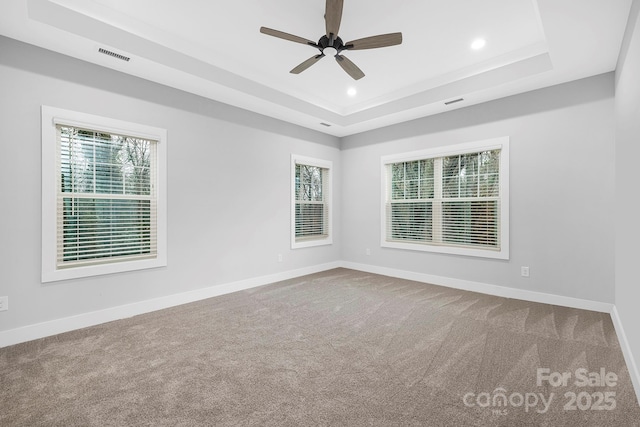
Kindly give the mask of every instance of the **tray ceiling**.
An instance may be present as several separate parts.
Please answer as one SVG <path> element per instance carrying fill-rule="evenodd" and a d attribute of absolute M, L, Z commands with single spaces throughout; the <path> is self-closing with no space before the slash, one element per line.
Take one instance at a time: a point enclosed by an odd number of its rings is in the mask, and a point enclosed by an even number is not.
<path fill-rule="evenodd" d="M 333 135 L 343 136 L 614 70 L 615 68 L 632 0 L 486 0 L 482 2 L 466 0 L 389 2 L 376 0 L 345 0 L 340 36 L 345 41 L 384 33 L 403 32 L 403 43 L 399 46 L 344 53 L 366 73 L 366 77 L 355 82 L 329 57 L 296 76 L 288 71 L 317 52 L 314 48 L 261 34 L 258 28 L 265 26 L 317 41 L 324 33 L 324 0 L 246 0 L 239 2 L 208 2 L 197 0 L 3 0 L 0 10 L 0 34 L 133 75 Z M 99 52 L 100 48 L 131 58 L 128 62 Z M 471 48 L 473 40 L 484 39 L 486 46 L 478 51 Z M 350 97 L 349 88 L 358 93 Z M 461 102 L 445 103 L 462 98 Z"/>

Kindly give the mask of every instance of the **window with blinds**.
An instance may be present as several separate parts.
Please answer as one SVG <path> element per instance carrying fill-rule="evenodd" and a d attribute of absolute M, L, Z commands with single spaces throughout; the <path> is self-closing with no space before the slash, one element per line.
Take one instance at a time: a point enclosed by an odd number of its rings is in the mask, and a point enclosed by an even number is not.
<path fill-rule="evenodd" d="M 59 152 L 59 187 L 57 199 L 57 268 L 66 268 L 81 265 L 154 257 L 157 253 L 156 229 L 157 230 L 155 181 L 156 165 L 156 141 L 62 125 L 57 125 Z"/>
<path fill-rule="evenodd" d="M 292 221 L 293 225 L 292 236 L 292 247 L 305 247 L 331 243 L 330 222 L 330 179 L 331 163 L 322 160 L 293 156 L 292 167 L 293 184 L 292 189 Z"/>
<path fill-rule="evenodd" d="M 503 138 L 499 140 L 453 147 L 449 150 L 433 150 L 383 158 L 384 194 L 383 219 L 383 246 L 500 258 L 508 257 L 508 146 L 508 139 Z"/>
<path fill-rule="evenodd" d="M 42 281 L 46 282 L 166 266 L 167 262 L 166 245 L 166 130 L 158 128 L 78 112 L 42 106 Z"/>

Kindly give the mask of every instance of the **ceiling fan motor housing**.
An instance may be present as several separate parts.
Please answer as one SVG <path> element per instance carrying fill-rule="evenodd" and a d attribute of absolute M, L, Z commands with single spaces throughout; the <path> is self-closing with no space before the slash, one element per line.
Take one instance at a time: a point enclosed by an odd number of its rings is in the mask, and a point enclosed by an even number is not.
<path fill-rule="evenodd" d="M 339 53 L 347 48 L 340 37 L 336 37 L 331 39 L 324 34 L 319 40 L 317 45 L 320 51 L 324 53 L 324 49 L 328 48 L 332 48 L 336 50 L 338 55 Z"/>

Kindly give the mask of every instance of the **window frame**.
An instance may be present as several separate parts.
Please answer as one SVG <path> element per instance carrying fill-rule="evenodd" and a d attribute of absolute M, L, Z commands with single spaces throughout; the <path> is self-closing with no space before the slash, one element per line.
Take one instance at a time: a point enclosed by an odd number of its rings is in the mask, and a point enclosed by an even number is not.
<path fill-rule="evenodd" d="M 381 156 L 381 233 L 380 237 L 381 247 L 397 249 L 487 258 L 509 260 L 509 137 L 501 137 L 491 139 L 397 154 Z M 387 204 L 389 199 L 390 183 L 386 168 L 389 164 L 468 154 L 500 149 L 499 192 L 500 207 L 499 212 L 499 249 L 480 248 L 449 245 L 445 243 L 387 241 Z"/>
<path fill-rule="evenodd" d="M 290 189 L 291 221 L 291 248 L 296 249 L 328 245 L 332 245 L 333 229 L 332 227 L 333 223 L 332 217 L 333 207 L 333 189 L 332 184 L 333 164 L 331 161 L 293 154 L 291 156 L 291 174 L 290 179 L 291 185 Z M 327 236 L 296 238 L 296 165 L 298 164 L 322 168 L 327 170 L 326 178 L 323 182 L 323 192 L 326 216 L 324 219 L 326 222 L 325 227 L 327 231 Z"/>
<path fill-rule="evenodd" d="M 42 180 L 42 260 L 41 279 L 43 283 L 153 268 L 167 266 L 167 133 L 165 129 L 79 112 L 42 105 L 41 110 Z M 57 267 L 57 203 L 59 179 L 57 175 L 58 154 L 57 125 L 63 125 L 123 135 L 156 141 L 156 179 L 154 183 L 156 190 L 156 202 L 157 228 L 156 232 L 157 254 L 154 258 L 114 261 L 98 264 L 74 266 L 62 268 Z"/>

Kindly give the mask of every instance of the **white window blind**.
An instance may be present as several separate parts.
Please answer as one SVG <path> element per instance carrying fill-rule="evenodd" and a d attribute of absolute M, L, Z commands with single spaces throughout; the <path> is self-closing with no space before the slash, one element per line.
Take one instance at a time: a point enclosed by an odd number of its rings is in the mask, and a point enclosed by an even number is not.
<path fill-rule="evenodd" d="M 295 234 L 297 239 L 320 237 L 327 237 L 328 231 L 327 205 L 325 202 L 325 195 L 324 182 L 326 182 L 328 170 L 320 167 L 301 164 L 296 164 L 296 172 L 295 176 L 296 188 L 296 197 Z"/>
<path fill-rule="evenodd" d="M 434 159 L 425 159 L 416 161 L 395 163 L 387 166 L 391 179 L 391 196 L 387 206 L 387 240 L 429 242 L 433 241 L 433 203 L 435 187 L 434 178 Z"/>
<path fill-rule="evenodd" d="M 293 208 L 292 216 L 293 224 L 293 247 L 300 247 L 331 243 L 330 237 L 330 172 L 331 166 L 330 162 L 294 156 L 292 164 L 293 170 L 292 204 Z"/>
<path fill-rule="evenodd" d="M 480 247 L 488 249 L 500 249 L 499 229 L 500 215 L 500 190 L 499 181 L 500 149 L 475 153 L 445 157 L 441 159 L 442 165 L 442 209 L 441 222 L 442 236 L 441 241 L 448 244 Z"/>
<path fill-rule="evenodd" d="M 505 230 L 508 219 L 504 217 L 508 212 L 504 205 L 508 196 L 503 192 L 509 187 L 500 181 L 506 177 L 507 164 L 506 145 L 493 146 L 489 149 L 476 149 L 473 144 L 458 148 L 451 154 L 444 151 L 424 152 L 424 158 L 415 153 L 405 156 L 394 156 L 395 160 L 383 160 L 385 183 L 383 239 L 383 246 L 505 258 L 508 242 Z M 494 255 L 485 255 L 491 251 Z"/>
<path fill-rule="evenodd" d="M 167 130 L 157 127 L 43 105 L 41 114 L 42 149 L 42 282 L 48 282 L 167 266 Z"/>
<path fill-rule="evenodd" d="M 157 227 L 156 178 L 156 141 L 63 125 L 56 125 L 59 185 L 57 195 L 57 245 L 56 264 L 58 269 L 136 259 L 154 258 L 157 254 Z"/>

